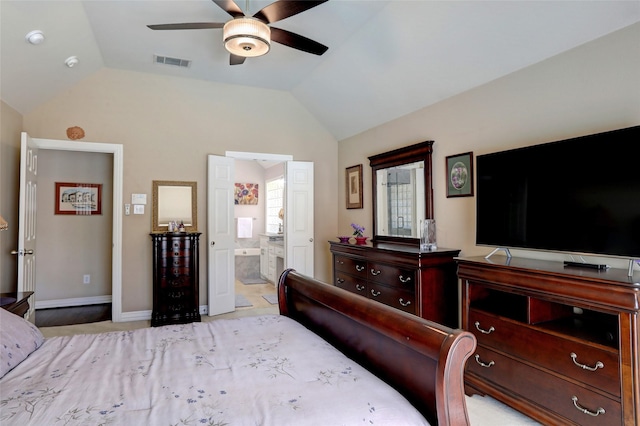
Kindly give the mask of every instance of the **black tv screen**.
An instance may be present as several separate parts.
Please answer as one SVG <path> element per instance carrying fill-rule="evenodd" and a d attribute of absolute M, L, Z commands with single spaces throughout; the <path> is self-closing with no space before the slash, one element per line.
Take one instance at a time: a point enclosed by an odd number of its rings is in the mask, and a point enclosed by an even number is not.
<path fill-rule="evenodd" d="M 614 256 L 640 259 L 640 126 L 522 148 L 477 156 L 477 206 L 476 243 L 480 245 Z"/>

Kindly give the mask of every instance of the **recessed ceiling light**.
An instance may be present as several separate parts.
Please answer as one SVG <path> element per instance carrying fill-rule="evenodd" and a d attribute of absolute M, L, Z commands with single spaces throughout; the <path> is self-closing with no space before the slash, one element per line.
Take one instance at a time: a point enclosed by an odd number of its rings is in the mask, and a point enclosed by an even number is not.
<path fill-rule="evenodd" d="M 45 38 L 43 32 L 39 30 L 35 30 L 30 32 L 25 36 L 25 39 L 31 44 L 36 45 L 41 44 L 44 40 Z"/>
<path fill-rule="evenodd" d="M 71 68 L 78 64 L 79 62 L 78 58 L 75 56 L 71 56 L 65 60 L 65 65 L 70 68 Z"/>

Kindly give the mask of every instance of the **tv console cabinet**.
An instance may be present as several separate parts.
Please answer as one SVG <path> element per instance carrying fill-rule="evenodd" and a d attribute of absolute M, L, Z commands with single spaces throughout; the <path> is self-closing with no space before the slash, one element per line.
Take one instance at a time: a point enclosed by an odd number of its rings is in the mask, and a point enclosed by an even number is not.
<path fill-rule="evenodd" d="M 603 271 L 565 267 L 559 262 L 493 256 L 489 258 L 458 258 L 458 273 L 462 288 L 462 327 L 476 335 L 478 346 L 476 352 L 468 361 L 465 379 L 467 393 L 488 394 L 544 424 L 593 425 L 637 425 L 640 418 L 640 365 L 638 347 L 640 327 L 640 272 L 629 278 L 627 270 L 608 269 Z"/>
<path fill-rule="evenodd" d="M 428 252 L 421 252 L 417 246 L 394 243 L 370 243 L 362 245 L 330 241 L 330 250 L 333 256 L 333 285 L 404 311 L 453 328 L 458 328 L 458 292 L 455 257 L 461 251 L 453 249 L 439 249 Z"/>

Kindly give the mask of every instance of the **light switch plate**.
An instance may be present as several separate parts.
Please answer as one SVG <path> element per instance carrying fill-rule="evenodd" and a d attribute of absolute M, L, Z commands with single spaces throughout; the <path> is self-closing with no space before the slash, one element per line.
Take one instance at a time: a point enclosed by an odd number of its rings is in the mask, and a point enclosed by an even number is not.
<path fill-rule="evenodd" d="M 125 204 L 125 215 L 127 216 L 131 214 L 131 205 L 129 204 Z"/>
<path fill-rule="evenodd" d="M 144 214 L 144 205 L 134 205 L 134 215 L 143 214 Z"/>

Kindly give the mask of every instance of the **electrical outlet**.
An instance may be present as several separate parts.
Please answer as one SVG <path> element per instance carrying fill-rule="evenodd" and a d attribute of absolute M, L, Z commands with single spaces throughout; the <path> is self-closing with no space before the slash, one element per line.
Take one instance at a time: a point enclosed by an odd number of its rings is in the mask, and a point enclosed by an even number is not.
<path fill-rule="evenodd" d="M 84 276 L 83 274 L 83 284 L 90 284 L 90 276 L 89 274 L 85 274 Z"/>

